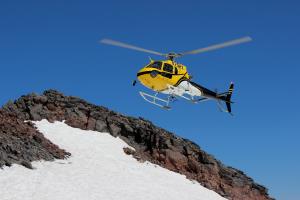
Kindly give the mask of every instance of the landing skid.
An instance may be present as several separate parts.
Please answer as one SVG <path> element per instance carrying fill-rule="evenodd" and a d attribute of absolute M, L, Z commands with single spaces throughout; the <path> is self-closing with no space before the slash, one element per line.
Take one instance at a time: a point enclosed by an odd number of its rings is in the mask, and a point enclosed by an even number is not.
<path fill-rule="evenodd" d="M 139 94 L 143 97 L 144 100 L 148 102 L 164 109 L 170 110 L 172 108 L 169 105 L 170 102 L 174 101 L 175 97 L 170 95 L 169 95 L 167 99 L 164 99 L 157 97 L 158 93 L 155 93 L 155 95 L 151 95 L 144 92 L 141 92 L 140 90 Z"/>

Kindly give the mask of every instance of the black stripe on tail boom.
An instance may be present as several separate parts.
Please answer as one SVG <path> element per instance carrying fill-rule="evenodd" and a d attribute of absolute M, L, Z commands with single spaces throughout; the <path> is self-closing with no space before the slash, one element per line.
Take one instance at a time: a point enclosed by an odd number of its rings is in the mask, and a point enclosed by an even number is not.
<path fill-rule="evenodd" d="M 191 84 L 200 90 L 203 94 L 203 96 L 209 98 L 214 99 L 218 101 L 220 100 L 225 102 L 227 108 L 227 112 L 230 113 L 231 113 L 231 103 L 234 103 L 232 102 L 231 101 L 231 97 L 233 92 L 234 86 L 234 85 L 235 84 L 231 83 L 229 88 L 227 92 L 221 93 L 219 93 L 219 94 L 208 89 L 194 82 L 190 81 Z"/>

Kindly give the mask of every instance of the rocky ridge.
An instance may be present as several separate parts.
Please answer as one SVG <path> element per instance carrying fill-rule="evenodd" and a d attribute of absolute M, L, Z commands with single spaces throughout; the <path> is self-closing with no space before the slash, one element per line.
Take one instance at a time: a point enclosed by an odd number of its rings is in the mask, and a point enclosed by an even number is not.
<path fill-rule="evenodd" d="M 133 155 L 137 159 L 143 161 L 148 161 L 174 171 L 186 175 L 190 179 L 197 181 L 207 188 L 211 189 L 228 199 L 241 200 L 266 200 L 270 199 L 266 188 L 256 183 L 241 171 L 224 165 L 213 157 L 202 150 L 199 146 L 192 142 L 177 136 L 152 124 L 151 122 L 141 118 L 128 117 L 115 112 L 111 111 L 104 107 L 96 106 L 76 97 L 66 96 L 59 92 L 54 90 L 46 90 L 43 95 L 33 94 L 23 96 L 14 102 L 9 102 L 1 109 L 0 116 L 0 123 L 1 127 L 0 132 L 0 165 L 11 165 L 11 163 L 18 163 L 27 166 L 28 162 L 41 159 L 48 160 L 67 157 L 70 154 L 61 149 L 46 139 L 34 128 L 32 124 L 24 121 L 46 119 L 51 122 L 56 121 L 64 121 L 70 126 L 87 130 L 93 130 L 101 132 L 107 132 L 115 137 L 119 137 L 136 150 L 124 149 L 125 153 Z M 17 143 L 18 139 L 13 139 L 10 146 L 19 145 L 18 150 L 7 148 L 8 140 L 3 140 L 2 135 L 16 135 L 15 138 L 21 138 L 22 143 Z M 32 145 L 35 153 L 29 156 L 27 152 L 22 150 L 27 148 L 32 149 Z M 6 120 L 10 121 L 8 128 L 3 129 Z M 16 157 L 7 160 L 7 152 Z M 19 127 L 14 129 L 9 127 Z"/>

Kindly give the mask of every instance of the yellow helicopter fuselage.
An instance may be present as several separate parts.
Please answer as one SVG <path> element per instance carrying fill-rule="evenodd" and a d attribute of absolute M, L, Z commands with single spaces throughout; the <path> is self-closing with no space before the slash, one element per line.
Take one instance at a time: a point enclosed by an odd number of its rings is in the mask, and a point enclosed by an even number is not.
<path fill-rule="evenodd" d="M 188 75 L 186 66 L 177 63 L 171 60 L 155 61 L 151 60 L 151 62 L 143 68 L 137 73 L 138 80 L 145 86 L 153 90 L 158 92 L 166 90 L 170 86 L 175 86 L 175 87 L 183 81 L 185 80 L 189 80 L 190 78 L 189 73 Z"/>

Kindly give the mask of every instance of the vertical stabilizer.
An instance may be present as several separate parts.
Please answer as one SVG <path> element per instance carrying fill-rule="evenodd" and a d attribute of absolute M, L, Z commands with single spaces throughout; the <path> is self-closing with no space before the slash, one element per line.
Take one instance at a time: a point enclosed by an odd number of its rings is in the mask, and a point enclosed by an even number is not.
<path fill-rule="evenodd" d="M 233 82 L 231 82 L 228 92 L 225 99 L 226 100 L 226 104 L 227 110 L 230 114 L 231 112 L 231 105 L 232 101 L 231 103 L 231 97 L 233 92 L 234 86 Z"/>

